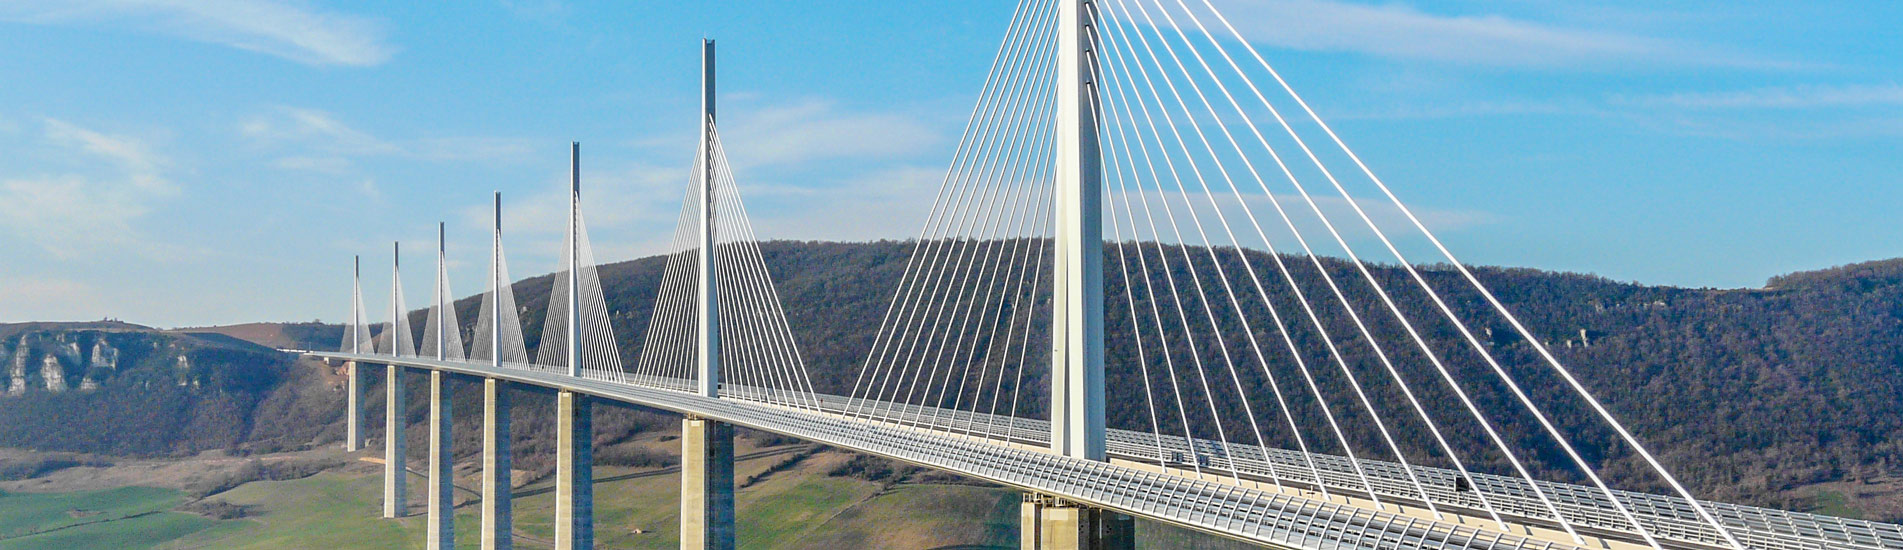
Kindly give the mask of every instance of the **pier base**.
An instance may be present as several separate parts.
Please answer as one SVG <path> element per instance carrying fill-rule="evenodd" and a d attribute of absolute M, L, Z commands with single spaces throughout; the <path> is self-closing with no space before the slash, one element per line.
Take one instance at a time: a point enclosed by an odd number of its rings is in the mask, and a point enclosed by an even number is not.
<path fill-rule="evenodd" d="M 385 448 L 383 518 L 396 518 L 408 515 L 407 498 L 407 481 L 405 467 L 406 443 L 405 430 L 406 407 L 404 386 L 405 376 L 404 368 L 396 365 L 386 365 L 386 397 L 384 447 Z"/>
<path fill-rule="evenodd" d="M 556 477 L 555 550 L 592 550 L 594 532 L 592 486 L 592 432 L 591 403 L 585 395 L 564 391 L 558 393 L 557 414 L 558 459 Z"/>
<path fill-rule="evenodd" d="M 449 374 L 432 370 L 429 375 L 430 415 L 429 421 L 430 439 L 428 477 L 426 548 L 433 550 L 454 550 L 454 509 L 452 447 L 452 415 L 451 394 L 447 386 Z"/>
<path fill-rule="evenodd" d="M 355 361 L 347 361 L 345 365 L 347 377 L 347 396 L 348 406 L 345 448 L 349 453 L 364 450 L 367 433 L 367 411 L 365 394 L 369 381 L 368 372 Z"/>
<path fill-rule="evenodd" d="M 733 550 L 736 546 L 734 495 L 734 431 L 732 425 L 690 417 L 683 420 L 682 440 L 681 549 L 686 550 Z"/>
<path fill-rule="evenodd" d="M 1134 520 L 1128 516 L 1114 512 L 1092 508 L 1039 495 L 1027 494 L 1021 506 L 1021 547 L 1025 550 L 1135 550 Z"/>
<path fill-rule="evenodd" d="M 506 380 L 484 379 L 483 448 L 482 460 L 481 549 L 486 550 L 510 550 L 512 546 L 512 470 L 510 415 L 511 403 Z"/>

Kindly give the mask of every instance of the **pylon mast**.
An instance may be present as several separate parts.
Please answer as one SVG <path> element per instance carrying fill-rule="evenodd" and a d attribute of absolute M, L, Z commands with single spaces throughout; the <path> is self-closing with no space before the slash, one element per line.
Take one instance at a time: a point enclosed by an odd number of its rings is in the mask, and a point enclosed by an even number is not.
<path fill-rule="evenodd" d="M 698 253 L 698 312 L 699 318 L 697 340 L 699 369 L 698 392 L 709 397 L 717 397 L 720 381 L 718 314 L 715 274 L 715 185 L 714 150 L 715 94 L 715 45 L 712 39 L 703 39 L 702 107 L 700 129 L 699 162 L 701 231 Z"/>
<path fill-rule="evenodd" d="M 579 330 L 580 319 L 579 306 L 579 270 L 580 232 L 579 189 L 580 185 L 579 164 L 579 142 L 571 142 L 571 189 L 569 221 L 568 219 L 569 261 L 567 275 L 567 291 L 568 316 L 566 329 L 567 355 L 567 368 L 571 376 L 581 376 Z"/>
<path fill-rule="evenodd" d="M 500 368 L 502 360 L 500 356 L 501 348 L 500 339 L 502 335 L 501 296 L 504 282 L 501 270 L 501 215 L 500 192 L 496 191 L 494 196 L 495 208 L 495 221 L 492 240 L 492 275 L 491 318 L 491 349 L 492 365 Z"/>
<path fill-rule="evenodd" d="M 447 359 L 446 346 L 447 312 L 444 299 L 446 278 L 446 257 L 445 222 L 439 222 L 439 246 L 438 265 L 434 303 L 436 309 L 435 344 L 437 361 Z"/>
<path fill-rule="evenodd" d="M 1101 208 L 1101 158 L 1098 129 L 1099 114 L 1097 46 L 1093 37 L 1096 7 L 1093 0 L 1062 0 L 1059 6 L 1055 189 L 1056 213 L 1051 409 L 1053 453 L 1091 460 L 1105 460 L 1104 353 L 1104 325 Z"/>

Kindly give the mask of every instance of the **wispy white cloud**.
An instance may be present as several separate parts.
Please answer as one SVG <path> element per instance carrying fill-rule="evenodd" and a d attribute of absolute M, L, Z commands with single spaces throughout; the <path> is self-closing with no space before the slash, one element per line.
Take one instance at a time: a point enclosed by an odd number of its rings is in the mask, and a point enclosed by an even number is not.
<path fill-rule="evenodd" d="M 298 3 L 275 0 L 21 0 L 0 4 L 0 20 L 47 25 L 97 25 L 130 29 L 253 51 L 314 65 L 372 66 L 386 62 L 397 49 L 386 40 L 385 24 L 372 18 L 315 10 Z"/>
<path fill-rule="evenodd" d="M 1895 106 L 1903 105 L 1903 85 L 1893 84 L 1875 85 L 1816 85 L 1751 89 L 1747 90 L 1716 92 L 1684 92 L 1660 95 L 1617 97 L 1614 101 L 1634 105 L 1699 109 L 1798 109 L 1836 107 Z"/>
<path fill-rule="evenodd" d="M 494 137 L 441 137 L 416 140 L 403 147 L 412 155 L 426 160 L 453 161 L 519 159 L 529 157 L 535 153 L 536 148 L 526 140 Z"/>
<path fill-rule="evenodd" d="M 1279 47 L 1315 51 L 1347 51 L 1386 57 L 1493 66 L 1543 67 L 1636 62 L 1660 64 L 1761 65 L 1770 63 L 1710 47 L 1667 39 L 1537 22 L 1496 15 L 1445 15 L 1426 13 L 1401 2 L 1374 5 L 1325 0 L 1224 0 L 1217 6 L 1247 39 Z M 1205 24 L 1221 35 L 1228 32 L 1204 13 Z M 1179 14 L 1179 24 L 1194 27 Z"/>
<path fill-rule="evenodd" d="M 160 170 L 168 161 L 152 151 L 143 143 L 133 138 L 109 135 L 83 128 L 61 120 L 49 118 L 44 120 L 47 139 L 56 144 L 81 148 L 88 153 L 117 162 L 122 166 L 134 185 L 149 191 L 171 191 L 171 184 L 161 177 Z"/>
<path fill-rule="evenodd" d="M 1346 120 L 1407 120 L 1529 115 L 1558 115 L 1585 114 L 1595 112 L 1597 107 L 1546 100 L 1515 100 L 1493 101 L 1478 100 L 1453 103 L 1432 103 L 1413 105 L 1401 105 L 1383 108 L 1371 108 L 1345 112 L 1332 118 Z"/>
<path fill-rule="evenodd" d="M 1801 116 L 1790 120 L 1716 115 L 1706 110 L 1696 113 L 1670 113 L 1633 117 L 1640 126 L 1674 134 L 1741 141 L 1778 140 L 1818 140 L 1856 138 L 1891 138 L 1903 136 L 1903 114 L 1869 115 L 1861 113 L 1845 116 Z"/>
<path fill-rule="evenodd" d="M 77 258 L 107 249 L 126 248 L 138 253 L 155 254 L 134 224 L 149 213 L 154 202 L 178 193 L 176 186 L 163 175 L 169 160 L 151 150 L 139 139 L 97 132 L 59 119 L 44 119 L 43 144 L 53 146 L 54 156 L 77 156 L 84 160 L 71 163 L 83 167 L 67 173 L 0 179 L 0 227 L 60 258 Z"/>
<path fill-rule="evenodd" d="M 364 157 L 398 157 L 434 161 L 502 161 L 527 158 L 535 151 L 529 143 L 520 139 L 473 136 L 433 137 L 392 141 L 353 127 L 326 110 L 281 106 L 246 119 L 238 127 L 239 134 L 257 146 L 282 149 L 290 152 L 271 163 L 278 168 L 336 175 L 347 171 L 354 166 L 353 159 Z"/>
<path fill-rule="evenodd" d="M 1681 135 L 1742 141 L 1763 140 L 1806 140 L 1903 136 L 1903 86 L 1892 84 L 1817 85 L 1813 84 L 1724 91 L 1683 92 L 1647 95 L 1616 95 L 1609 98 L 1610 110 L 1646 128 Z"/>
<path fill-rule="evenodd" d="M 151 210 L 141 197 L 106 183 L 75 175 L 0 179 L 0 222 L 22 240 L 29 242 L 58 257 L 68 259 L 83 257 L 105 248 L 129 245 L 137 241 L 131 220 L 142 217 Z"/>
<path fill-rule="evenodd" d="M 887 157 L 914 154 L 937 142 L 939 135 L 916 118 L 895 112 L 859 112 L 843 110 L 831 102 L 820 100 L 808 100 L 797 103 L 764 107 L 729 119 L 734 121 L 720 130 L 734 163 L 745 166 L 776 165 L 844 158 Z"/>
<path fill-rule="evenodd" d="M 263 144 L 299 143 L 312 145 L 330 153 L 350 155 L 376 155 L 401 153 L 402 148 L 349 126 L 331 114 L 322 110 L 292 107 L 278 107 L 268 114 L 251 117 L 240 125 L 240 133 L 246 137 Z"/>
<path fill-rule="evenodd" d="M 894 165 L 849 178 L 835 186 L 816 188 L 743 182 L 743 192 L 756 233 L 762 239 L 802 239 L 855 241 L 918 236 L 946 173 L 945 168 L 914 165 Z"/>

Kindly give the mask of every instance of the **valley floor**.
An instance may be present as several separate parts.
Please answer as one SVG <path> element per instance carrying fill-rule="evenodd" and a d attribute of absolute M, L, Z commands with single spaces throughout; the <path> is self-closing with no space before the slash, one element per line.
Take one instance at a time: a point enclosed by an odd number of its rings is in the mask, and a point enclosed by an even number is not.
<path fill-rule="evenodd" d="M 321 548 L 329 550 L 415 548 L 423 545 L 422 477 L 413 477 L 411 501 L 416 515 L 396 520 L 380 519 L 381 466 L 340 451 L 310 451 L 260 457 L 267 461 L 333 460 L 338 465 L 307 477 L 274 481 L 252 481 L 196 499 L 192 495 L 245 460 L 214 456 L 174 461 L 127 461 L 107 467 L 74 467 L 33 479 L 0 484 L 0 550 L 39 548 L 88 549 L 256 549 Z M 913 476 L 897 481 L 830 475 L 854 455 L 800 445 L 755 448 L 743 446 L 736 470 L 740 548 L 965 549 L 1016 548 L 1019 494 L 1005 488 L 948 483 L 933 476 Z M 600 548 L 672 548 L 677 545 L 678 469 L 596 467 L 597 540 Z M 550 547 L 553 495 L 548 481 L 516 487 L 516 547 L 528 549 Z M 458 477 L 457 548 L 476 548 L 479 503 L 470 478 Z M 1143 548 L 1243 548 L 1169 528 L 1142 525 Z M 240 518 L 214 520 L 208 509 L 241 510 Z M 138 486 L 138 478 L 157 486 Z"/>

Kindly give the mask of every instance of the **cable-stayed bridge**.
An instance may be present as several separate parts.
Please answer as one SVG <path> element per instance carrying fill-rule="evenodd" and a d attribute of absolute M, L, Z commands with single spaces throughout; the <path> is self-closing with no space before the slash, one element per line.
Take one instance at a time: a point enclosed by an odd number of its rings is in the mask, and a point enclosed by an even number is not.
<path fill-rule="evenodd" d="M 404 378 L 416 370 L 429 375 L 428 546 L 452 548 L 449 377 L 480 380 L 485 388 L 481 547 L 510 548 L 509 423 L 511 388 L 546 388 L 557 392 L 556 548 L 593 547 L 591 402 L 606 399 L 683 413 L 682 549 L 734 547 L 733 426 L 749 427 L 948 471 L 1021 489 L 1024 548 L 1129 548 L 1136 517 L 1264 545 L 1297 550 L 1413 548 L 1620 548 L 1770 550 L 1903 548 L 1903 527 L 1698 500 L 1553 351 L 1551 334 L 1521 321 L 1482 279 L 1462 263 L 1208 0 L 1022 0 L 870 345 L 847 385 L 812 375 L 762 254 L 716 122 L 713 42 L 705 43 L 699 144 L 674 237 L 635 356 L 624 362 L 580 208 L 579 144 L 572 149 L 568 229 L 532 355 L 504 257 L 499 194 L 487 288 L 472 326 L 459 323 L 440 245 L 433 294 L 420 341 L 412 330 L 394 260 L 387 324 L 372 325 L 358 282 L 341 351 L 312 354 L 351 364 L 349 449 L 363 448 L 370 369 L 382 365 L 389 411 L 404 411 Z M 386 437 L 385 517 L 407 516 L 403 437 Z M 387 434 L 402 433 L 402 415 L 385 413 Z"/>

